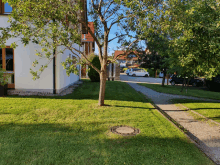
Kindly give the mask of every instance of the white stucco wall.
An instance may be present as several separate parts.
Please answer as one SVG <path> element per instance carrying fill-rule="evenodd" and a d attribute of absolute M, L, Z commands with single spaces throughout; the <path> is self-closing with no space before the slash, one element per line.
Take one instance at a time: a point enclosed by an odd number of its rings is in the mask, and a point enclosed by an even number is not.
<path fill-rule="evenodd" d="M 48 61 L 44 59 L 39 59 L 39 57 L 35 55 L 35 51 L 36 49 L 40 50 L 40 47 L 38 45 L 31 43 L 25 47 L 19 42 L 19 38 L 14 38 L 16 39 L 9 39 L 6 44 L 8 47 L 12 43 L 16 41 L 18 45 L 18 46 L 14 51 L 14 67 L 15 75 L 14 73 L 15 79 L 15 89 L 27 91 L 40 91 L 53 93 L 53 63 L 51 62 L 48 66 L 43 72 L 40 76 L 40 79 L 33 81 L 33 77 L 30 73 L 30 67 L 34 70 L 39 69 L 40 66 L 47 63 Z M 69 51 L 65 51 L 64 55 L 58 55 L 56 61 L 56 84 L 57 92 L 62 91 L 60 90 L 79 80 L 79 76 L 72 74 L 69 78 L 66 74 L 66 72 L 63 68 L 61 64 L 68 56 L 70 52 Z M 9 26 L 8 20 L 8 16 L 0 16 L 1 27 L 5 27 Z M 39 67 L 33 68 L 32 64 L 35 59 L 39 60 Z M 79 48 L 79 46 L 77 45 L 73 45 L 77 48 Z"/>
<path fill-rule="evenodd" d="M 80 79 L 80 75 L 76 75 L 72 73 L 71 72 L 70 76 L 67 76 L 66 71 L 67 70 L 64 70 L 62 65 L 60 64 L 63 62 L 69 57 L 69 53 L 72 57 L 72 54 L 71 51 L 67 50 L 65 50 L 64 54 L 60 55 L 57 56 L 56 60 L 57 68 L 56 73 L 57 71 L 56 77 L 57 75 L 57 82 L 56 86 L 58 91 L 61 90 L 66 87 L 76 82 Z M 80 49 L 79 45 L 75 44 L 74 43 L 73 47 L 79 50 L 79 48 L 82 52 L 83 48 L 81 47 Z M 59 47 L 58 50 L 60 49 L 64 49 L 64 47 Z M 78 57 L 74 55 L 73 56 L 75 56 L 78 60 Z M 77 54 L 80 56 L 78 53 Z"/>
<path fill-rule="evenodd" d="M 34 77 L 30 74 L 30 67 L 34 70 L 39 69 L 40 65 L 46 64 L 48 62 L 45 59 L 41 60 L 35 55 L 35 50 L 40 48 L 38 46 L 31 43 L 28 46 L 24 47 L 20 44 L 14 51 L 15 63 L 15 89 L 21 89 L 26 90 L 39 91 L 52 92 L 53 88 L 53 67 L 51 62 L 45 70 L 44 70 L 40 76 L 40 79 L 35 80 L 31 79 Z M 39 65 L 35 69 L 32 65 L 32 63 L 35 59 L 39 60 Z"/>

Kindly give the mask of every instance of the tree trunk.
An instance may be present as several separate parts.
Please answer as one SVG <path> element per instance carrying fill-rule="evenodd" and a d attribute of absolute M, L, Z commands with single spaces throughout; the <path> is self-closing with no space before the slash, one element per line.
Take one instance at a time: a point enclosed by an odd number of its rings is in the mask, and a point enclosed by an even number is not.
<path fill-rule="evenodd" d="M 100 106 L 104 106 L 105 104 L 104 103 L 105 95 L 106 81 L 106 68 L 104 71 L 102 68 L 100 76 L 100 87 L 99 96 L 99 100 L 98 105 Z"/>
<path fill-rule="evenodd" d="M 189 82 L 191 78 L 189 76 L 187 83 L 186 90 L 186 94 L 189 86 Z"/>
<path fill-rule="evenodd" d="M 183 89 L 186 81 L 184 76 L 184 79 L 180 93 L 181 92 L 183 92 Z"/>
<path fill-rule="evenodd" d="M 106 28 L 107 24 L 104 20 L 104 30 L 105 28 L 104 37 L 104 42 L 103 53 L 103 57 L 101 57 L 102 52 L 100 48 L 100 57 L 99 55 L 101 66 L 100 79 L 100 83 L 99 100 L 98 105 L 100 106 L 104 106 L 105 104 L 104 105 L 105 95 L 106 82 L 107 74 L 107 66 L 108 50 L 108 38 L 109 30 Z"/>
<path fill-rule="evenodd" d="M 155 71 L 155 78 L 157 78 L 157 68 Z"/>

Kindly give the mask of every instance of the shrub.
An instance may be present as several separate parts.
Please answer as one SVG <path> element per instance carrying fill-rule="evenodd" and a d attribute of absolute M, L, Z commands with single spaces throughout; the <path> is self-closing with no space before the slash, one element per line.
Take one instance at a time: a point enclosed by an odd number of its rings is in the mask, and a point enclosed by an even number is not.
<path fill-rule="evenodd" d="M 10 74 L 6 74 L 5 72 L 7 71 L 4 69 L 3 70 L 0 64 L 0 85 L 4 86 L 5 85 L 7 84 L 8 80 L 11 76 Z"/>
<path fill-rule="evenodd" d="M 98 56 L 93 53 L 90 54 L 89 54 L 87 58 L 90 62 L 96 57 Z"/>
<path fill-rule="evenodd" d="M 147 69 L 148 74 L 149 72 L 150 77 L 154 77 L 155 75 L 154 76 L 154 71 L 151 69 Z"/>
<path fill-rule="evenodd" d="M 98 72 L 90 66 L 89 67 L 88 75 L 91 81 L 94 82 L 99 82 L 100 80 L 100 76 Z M 97 56 L 95 56 L 92 61 L 91 63 L 96 67 L 99 69 L 101 69 L 101 65 L 99 59 L 99 57 Z"/>

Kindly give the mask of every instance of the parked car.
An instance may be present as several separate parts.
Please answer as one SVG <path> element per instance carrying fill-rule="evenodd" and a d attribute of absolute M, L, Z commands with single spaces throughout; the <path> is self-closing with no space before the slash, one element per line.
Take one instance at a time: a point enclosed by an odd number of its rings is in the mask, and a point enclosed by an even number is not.
<path fill-rule="evenodd" d="M 131 69 L 127 69 L 125 73 L 126 73 L 128 76 Z"/>
<path fill-rule="evenodd" d="M 159 73 L 159 78 L 163 78 L 164 73 L 162 72 Z"/>
<path fill-rule="evenodd" d="M 216 91 L 220 91 L 220 75 L 216 75 L 218 76 L 214 77 L 210 80 L 205 79 L 205 84 L 209 89 L 210 90 Z"/>
<path fill-rule="evenodd" d="M 130 69 L 129 74 L 131 76 L 142 76 L 149 77 L 149 73 L 144 70 L 145 69 L 139 69 L 133 68 L 135 69 Z"/>
<path fill-rule="evenodd" d="M 179 84 L 183 84 L 184 80 L 184 77 L 182 77 L 179 75 L 172 75 L 169 80 L 169 81 L 171 84 L 172 85 Z M 198 86 L 203 86 L 203 81 L 201 79 L 197 78 L 191 78 L 189 82 L 189 85 L 191 85 L 195 87 Z M 188 82 L 188 78 L 186 78 L 186 84 Z"/>

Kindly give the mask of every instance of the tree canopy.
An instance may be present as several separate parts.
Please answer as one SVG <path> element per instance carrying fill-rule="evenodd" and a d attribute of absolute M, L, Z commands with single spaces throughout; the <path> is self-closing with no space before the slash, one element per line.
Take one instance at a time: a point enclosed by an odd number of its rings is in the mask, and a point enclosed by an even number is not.
<path fill-rule="evenodd" d="M 27 45 L 32 42 L 41 46 L 41 51 L 37 51 L 36 55 L 49 61 L 46 65 L 42 65 L 39 70 L 33 69 L 30 69 L 34 79 L 40 78 L 40 74 L 47 67 L 49 62 L 51 62 L 54 56 L 62 55 L 65 50 L 69 50 L 74 55 L 79 57 L 78 62 L 74 62 L 74 64 L 70 65 L 74 60 L 70 58 L 67 58 L 63 65 L 66 70 L 68 75 L 73 72 L 77 71 L 75 66 L 81 62 L 81 57 L 83 57 L 87 62 L 90 65 L 100 74 L 100 82 L 99 105 L 104 105 L 106 77 L 106 69 L 108 62 L 108 44 L 118 38 L 118 43 L 122 44 L 126 50 L 140 38 L 140 33 L 138 29 L 133 26 L 137 24 L 139 15 L 137 15 L 139 10 L 144 6 L 145 2 L 133 1 L 127 0 L 123 1 L 115 0 L 90 0 L 88 7 L 88 17 L 90 21 L 94 22 L 95 30 L 94 34 L 90 28 L 87 21 L 83 15 L 83 1 L 75 0 L 52 0 L 48 1 L 42 0 L 3 0 L 3 2 L 8 2 L 10 6 L 14 8 L 14 9 L 9 17 L 10 26 L 5 28 L 0 27 L 1 33 L 0 43 L 1 47 L 4 47 L 6 42 L 9 38 L 20 38 L 23 44 Z M 81 46 L 81 32 L 80 25 L 82 25 L 91 35 L 96 43 L 98 48 L 98 52 L 101 68 L 99 69 L 92 65 L 92 63 L 88 60 L 84 51 L 78 49 L 73 45 L 77 44 Z M 154 0 L 145 1 L 150 5 L 145 8 L 145 13 L 152 11 L 154 8 Z M 110 38 L 109 34 L 113 26 L 117 26 L 119 30 L 115 33 L 115 37 Z M 11 47 L 15 48 L 18 46 L 16 42 L 11 44 Z M 38 62 L 37 60 L 32 63 L 35 68 L 38 64 Z"/>
<path fill-rule="evenodd" d="M 160 44 L 156 44 L 158 37 L 163 37 L 165 34 L 167 39 L 166 42 L 168 45 L 167 53 L 169 56 L 168 60 L 170 60 L 171 67 L 182 67 L 181 72 L 185 72 L 186 74 L 203 75 L 208 78 L 216 75 L 219 73 L 220 51 L 220 30 L 219 26 L 220 16 L 220 6 L 219 1 L 215 0 L 207 0 L 203 1 L 199 0 L 190 1 L 186 0 L 167 0 L 163 1 L 157 1 L 156 9 L 149 13 L 152 17 L 145 17 L 146 14 L 144 8 L 147 8 L 147 4 L 143 4 L 142 10 L 137 10 L 139 18 L 137 24 L 135 25 L 142 35 L 142 39 L 150 41 L 146 44 L 150 46 L 153 42 L 153 49 L 157 49 L 158 45 L 161 46 L 165 43 L 161 42 L 158 42 Z"/>
<path fill-rule="evenodd" d="M 203 1 L 199 0 L 189 1 L 180 1 L 170 0 L 172 1 L 167 1 L 164 4 L 165 13 L 161 20 L 163 20 L 162 27 L 164 31 L 169 34 L 170 40 L 170 57 L 173 63 L 183 68 L 183 72 L 196 75 L 203 75 L 209 78 L 218 74 L 220 65 L 220 31 L 219 27 L 220 15 L 220 4 L 215 0 L 209 0 Z"/>

